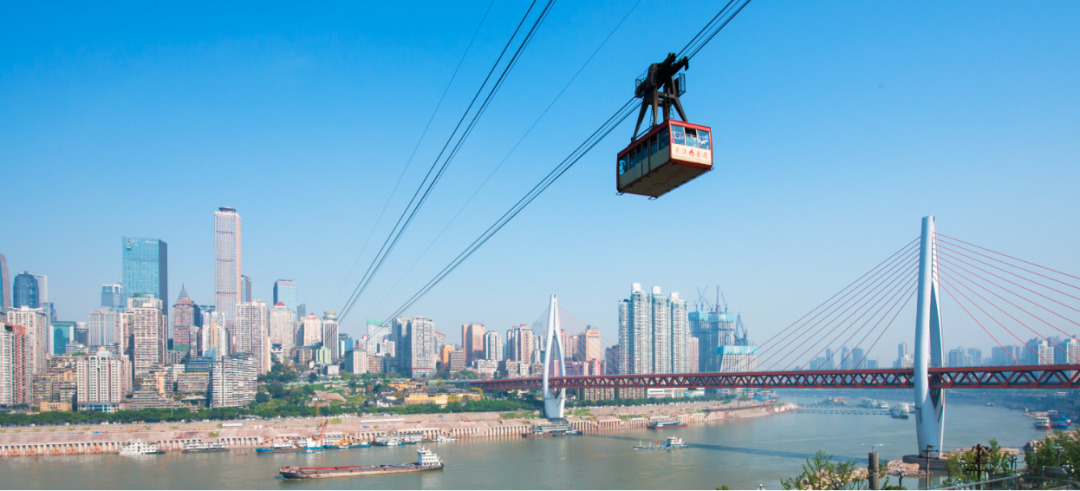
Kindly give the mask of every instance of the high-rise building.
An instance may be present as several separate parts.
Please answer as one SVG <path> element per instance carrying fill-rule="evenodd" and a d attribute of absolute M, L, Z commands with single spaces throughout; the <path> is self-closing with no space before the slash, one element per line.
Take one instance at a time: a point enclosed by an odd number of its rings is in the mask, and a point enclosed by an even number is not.
<path fill-rule="evenodd" d="M 279 344 L 281 348 L 282 357 L 281 361 L 289 357 L 295 345 L 294 323 L 295 325 L 294 312 L 290 311 L 285 303 L 278 301 L 270 312 L 270 320 L 269 335 L 271 344 Z"/>
<path fill-rule="evenodd" d="M 123 295 L 123 286 L 120 284 L 102 284 L 101 303 L 101 308 L 107 308 L 116 311 L 122 311 L 125 307 Z"/>
<path fill-rule="evenodd" d="M 47 316 L 43 310 L 30 308 L 26 306 L 22 306 L 17 309 L 8 310 L 6 314 L 7 324 L 22 327 L 26 338 L 25 348 L 28 362 L 27 368 L 31 377 L 45 374 L 48 369 L 48 342 L 49 336 L 48 329 L 49 325 Z"/>
<path fill-rule="evenodd" d="M 857 347 L 851 350 L 851 360 L 850 365 L 853 369 L 858 370 L 867 369 L 865 357 L 865 352 L 863 348 Z"/>
<path fill-rule="evenodd" d="M 1022 354 L 1019 347 L 1014 345 L 1006 345 L 1003 347 L 991 347 L 991 354 L 990 363 L 995 366 L 1015 366 L 1019 360 L 1023 359 Z"/>
<path fill-rule="evenodd" d="M 973 359 L 963 347 L 959 347 L 948 352 L 947 357 L 947 366 L 952 367 L 968 367 L 973 366 Z"/>
<path fill-rule="evenodd" d="M 368 359 L 368 353 L 363 349 L 352 349 L 344 355 L 344 369 L 349 373 L 356 375 L 361 375 L 367 373 L 369 368 Z"/>
<path fill-rule="evenodd" d="M 77 410 L 84 411 L 115 412 L 126 395 L 131 392 L 131 365 L 127 358 L 114 356 L 108 351 L 99 351 L 95 355 L 87 356 L 81 356 L 76 359 L 76 392 Z"/>
<path fill-rule="evenodd" d="M 494 331 L 484 333 L 483 344 L 484 359 L 498 362 L 503 360 L 503 344 L 501 339 L 499 333 Z"/>
<path fill-rule="evenodd" d="M 294 320 L 301 320 L 302 314 L 299 314 L 297 310 L 298 305 L 296 284 L 292 279 L 280 279 L 274 282 L 273 293 L 273 299 L 275 306 L 279 303 L 283 303 L 286 308 L 294 313 Z"/>
<path fill-rule="evenodd" d="M 251 302 L 245 302 L 238 305 L 235 333 L 233 337 L 233 347 L 230 352 L 234 354 L 241 354 L 246 353 L 252 355 L 257 373 L 262 374 L 270 371 L 269 319 L 269 311 L 265 303 L 259 299 Z"/>
<path fill-rule="evenodd" d="M 578 352 L 582 361 L 603 360 L 603 352 L 602 339 L 599 330 L 597 326 L 589 325 L 580 337 Z"/>
<path fill-rule="evenodd" d="M 685 372 L 689 366 L 689 320 L 685 301 L 681 300 L 675 292 L 670 298 L 661 293 L 660 287 L 654 287 L 651 294 L 643 292 L 639 283 L 632 284 L 631 297 L 619 303 L 619 341 L 622 359 L 618 361 L 620 372 L 628 374 L 647 373 L 666 373 Z"/>
<path fill-rule="evenodd" d="M 127 300 L 136 294 L 152 294 L 155 298 L 163 300 L 168 298 L 167 244 L 163 240 L 155 239 L 128 237 L 122 237 L 122 256 L 123 306 L 127 308 Z M 167 310 L 162 313 L 167 315 Z"/>
<path fill-rule="evenodd" d="M 970 366 L 983 366 L 983 357 L 982 350 L 978 348 L 968 348 L 967 352 L 969 356 L 970 355 L 972 363 Z M 1057 355 L 1055 352 L 1055 357 Z"/>
<path fill-rule="evenodd" d="M 306 308 L 306 304 L 302 303 L 297 305 L 296 309 L 297 319 L 301 320 L 305 317 L 307 313 Z"/>
<path fill-rule="evenodd" d="M 319 345 L 322 341 L 322 320 L 317 317 L 312 313 L 303 318 L 302 340 L 303 338 L 302 346 L 309 347 L 313 347 Z"/>
<path fill-rule="evenodd" d="M 38 281 L 36 277 L 27 271 L 15 276 L 13 283 L 13 308 L 28 307 L 32 309 L 36 309 L 40 308 L 40 293 Z"/>
<path fill-rule="evenodd" d="M 700 373 L 699 350 L 699 338 L 691 336 L 689 340 L 689 347 L 688 351 L 689 355 L 688 369 L 688 373 Z"/>
<path fill-rule="evenodd" d="M 252 283 L 250 277 L 245 275 L 241 275 L 241 292 L 242 302 L 252 302 Z"/>
<path fill-rule="evenodd" d="M 848 370 L 852 369 L 851 350 L 845 346 L 841 348 L 839 367 L 840 370 Z"/>
<path fill-rule="evenodd" d="M 726 346 L 718 348 L 718 354 L 721 360 L 720 369 L 721 372 L 746 372 L 755 371 L 757 367 L 757 347 L 753 346 Z"/>
<path fill-rule="evenodd" d="M 331 359 L 334 361 L 340 360 L 341 356 L 340 348 L 338 340 L 339 336 L 339 328 L 336 311 L 324 311 L 324 316 L 322 322 L 322 328 L 321 341 L 323 346 L 331 349 Z"/>
<path fill-rule="evenodd" d="M 173 349 L 186 350 L 190 351 L 192 346 L 197 346 L 198 343 L 197 334 L 198 327 L 201 323 L 201 314 L 199 306 L 192 301 L 188 296 L 186 289 L 183 285 L 180 294 L 176 302 L 173 306 L 173 328 L 172 332 L 173 342 Z"/>
<path fill-rule="evenodd" d="M 8 266 L 4 255 L 0 253 L 0 309 L 12 308 L 13 304 L 11 288 L 13 284 L 11 282 Z"/>
<path fill-rule="evenodd" d="M 73 342 L 75 338 L 75 322 L 62 321 L 50 322 L 51 338 L 52 340 L 50 354 L 58 356 L 66 353 L 66 346 L 69 342 Z"/>
<path fill-rule="evenodd" d="M 397 370 L 406 376 L 413 378 L 425 378 L 435 375 L 436 361 L 434 330 L 434 324 L 431 319 L 424 317 L 403 318 L 399 317 L 394 319 L 391 325 L 391 336 L 397 352 Z"/>
<path fill-rule="evenodd" d="M 208 311 L 204 311 L 203 327 L 200 331 L 200 352 L 201 356 L 218 359 L 229 355 L 229 339 L 230 335 L 225 325 L 224 316 L 220 313 L 213 310 Z"/>
<path fill-rule="evenodd" d="M 124 338 L 122 346 L 126 355 L 132 360 L 134 378 L 140 381 L 147 378 L 153 368 L 167 364 L 167 341 L 166 318 L 163 312 L 163 301 L 149 293 L 135 293 L 127 299 L 128 305 L 123 315 L 124 329 Z"/>
<path fill-rule="evenodd" d="M 28 338 L 25 327 L 0 322 L 0 405 L 30 404 L 32 400 L 31 388 L 32 386 L 31 363 L 28 346 Z"/>
<path fill-rule="evenodd" d="M 512 328 L 507 331 L 506 340 L 506 348 L 507 354 L 505 359 L 518 362 L 525 365 L 530 365 L 533 361 L 533 353 L 537 346 L 536 337 L 533 333 L 532 329 L 523 324 Z"/>
<path fill-rule="evenodd" d="M 89 327 L 87 322 L 75 321 L 75 342 L 80 344 L 84 346 L 89 346 L 90 344 Z"/>
<path fill-rule="evenodd" d="M 89 312 L 89 341 L 86 346 L 104 346 L 121 342 L 123 331 L 122 313 L 106 308 L 102 308 Z"/>
<path fill-rule="evenodd" d="M 33 275 L 37 281 L 38 285 L 39 297 L 39 302 L 44 303 L 49 302 L 48 289 L 48 280 L 46 275 Z"/>
<path fill-rule="evenodd" d="M 470 364 L 473 360 L 484 359 L 483 339 L 484 335 L 484 326 L 481 324 L 466 324 L 462 326 L 462 345 L 465 355 L 465 365 Z"/>
<path fill-rule="evenodd" d="M 237 307 L 241 302 L 241 220 L 236 210 L 229 207 L 221 207 L 215 214 L 215 304 L 217 311 L 223 315 L 225 329 L 231 330 L 235 324 Z"/>
<path fill-rule="evenodd" d="M 257 390 L 257 361 L 250 354 L 240 354 L 221 358 L 213 364 L 211 371 L 211 385 L 210 404 L 211 408 L 224 407 L 243 407 L 254 401 Z"/>

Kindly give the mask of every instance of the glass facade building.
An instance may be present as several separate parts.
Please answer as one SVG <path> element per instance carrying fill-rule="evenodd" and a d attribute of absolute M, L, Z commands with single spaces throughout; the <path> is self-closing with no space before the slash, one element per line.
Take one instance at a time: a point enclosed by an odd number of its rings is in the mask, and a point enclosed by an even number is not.
<path fill-rule="evenodd" d="M 137 294 L 153 294 L 156 299 L 168 298 L 167 245 L 163 240 L 155 239 L 128 237 L 122 237 L 122 306 L 127 306 L 127 299 Z"/>
<path fill-rule="evenodd" d="M 33 309 L 40 308 L 39 285 L 36 277 L 25 271 L 15 276 L 13 283 L 13 308 L 20 308 L 25 306 Z"/>
<path fill-rule="evenodd" d="M 52 354 L 57 356 L 65 354 L 67 343 L 75 341 L 75 322 L 57 321 L 51 323 L 52 335 Z"/>
<path fill-rule="evenodd" d="M 215 214 L 215 247 L 214 251 L 215 265 L 215 304 L 217 311 L 223 315 L 226 328 L 232 330 L 235 326 L 237 306 L 241 301 L 241 273 L 242 269 L 241 256 L 241 220 L 235 208 L 221 207 Z"/>
<path fill-rule="evenodd" d="M 123 287 L 119 284 L 102 284 L 101 303 L 101 307 L 119 311 L 123 310 L 125 306 L 123 296 Z"/>
<path fill-rule="evenodd" d="M 304 314 L 299 313 L 297 309 L 297 289 L 294 281 L 289 279 L 279 279 L 274 283 L 273 294 L 273 304 L 282 303 L 291 311 L 295 313 L 295 320 L 300 320 Z"/>

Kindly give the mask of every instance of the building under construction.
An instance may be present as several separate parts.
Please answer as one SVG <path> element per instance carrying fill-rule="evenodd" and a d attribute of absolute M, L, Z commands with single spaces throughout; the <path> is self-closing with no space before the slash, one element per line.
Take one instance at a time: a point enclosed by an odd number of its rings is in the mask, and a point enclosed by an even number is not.
<path fill-rule="evenodd" d="M 723 370 L 721 357 L 718 353 L 718 348 L 726 346 L 749 346 L 746 330 L 741 320 L 741 314 L 731 315 L 728 311 L 728 307 L 722 294 L 717 286 L 716 303 L 709 302 L 704 292 L 699 292 L 698 300 L 695 304 L 695 310 L 688 314 L 690 333 L 692 337 L 697 338 L 699 371 L 705 373 L 715 373 Z"/>

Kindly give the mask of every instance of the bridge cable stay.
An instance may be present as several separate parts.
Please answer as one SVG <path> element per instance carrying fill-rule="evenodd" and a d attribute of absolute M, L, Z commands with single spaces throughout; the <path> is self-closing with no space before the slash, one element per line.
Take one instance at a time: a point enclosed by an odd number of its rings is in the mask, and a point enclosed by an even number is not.
<path fill-rule="evenodd" d="M 409 267 L 379 301 L 371 308 L 368 317 L 380 306 L 432 248 L 491 179 L 534 129 L 582 72 L 590 63 L 641 2 L 643 0 L 638 0 L 623 17 L 617 25 L 612 29 L 608 35 L 581 66 L 544 110 L 476 189 L 443 228 L 430 242 Z"/>
<path fill-rule="evenodd" d="M 861 348 L 869 336 L 873 334 L 885 319 L 896 309 L 897 314 L 906 306 L 907 302 L 914 294 L 914 290 L 905 297 L 897 298 L 889 308 L 885 312 L 883 316 L 875 322 L 874 326 L 870 328 L 854 346 L 856 348 Z M 840 360 L 840 365 L 849 358 L 853 359 L 854 353 L 854 348 L 849 353 Z M 855 333 L 841 345 L 845 345 L 851 341 L 857 333 Z M 853 366 L 857 368 L 862 367 L 862 358 Z M 891 327 L 891 323 L 885 325 L 884 329 L 881 331 L 882 333 Z M 864 351 L 864 358 L 872 347 Z M 917 285 L 917 278 L 913 285 Z M 880 338 L 881 333 L 875 340 Z M 903 304 L 899 301 L 903 299 Z M 893 320 L 897 316 L 893 315 Z M 904 292 L 901 289 L 901 294 Z"/>
<path fill-rule="evenodd" d="M 343 309 L 339 319 L 343 321 L 370 283 L 420 209 L 464 142 L 522 53 L 549 12 L 554 0 L 550 0 L 542 10 L 495 82 L 489 90 L 484 100 L 462 132 L 450 153 L 446 153 L 452 142 L 498 67 L 534 8 L 537 0 L 533 0 L 530 6 L 495 62 L 434 161 L 416 191 L 378 252 Z M 442 165 L 438 166 L 439 160 L 443 160 Z M 445 153 L 447 158 L 442 158 Z"/>
<path fill-rule="evenodd" d="M 991 333 L 978 320 L 951 292 L 951 286 L 944 288 L 944 286 L 948 286 L 946 281 L 942 280 L 942 290 L 960 306 L 964 311 L 986 334 L 990 336 L 993 341 L 1012 359 L 1016 365 L 1020 365 L 1020 363 L 1013 354 L 1011 350 L 1005 349 L 1004 345 Z"/>
<path fill-rule="evenodd" d="M 1028 315 L 1042 322 L 1048 326 L 1069 337 L 1075 339 L 1074 335 L 1071 335 L 1047 321 L 1036 315 L 1017 305 L 993 291 L 980 284 L 981 288 Z M 961 266 L 957 266 L 957 269 L 965 272 L 1021 299 L 1025 300 L 1050 312 L 1060 316 L 1060 315 L 1036 302 L 996 283 L 966 269 Z M 955 274 L 960 275 L 964 274 L 952 269 L 951 263 L 948 269 L 952 270 Z M 1075 321 L 1061 316 L 1062 318 L 1079 326 Z M 965 279 L 971 280 L 965 276 Z M 942 269 L 946 269 L 943 265 Z"/>
<path fill-rule="evenodd" d="M 766 355 L 758 361 L 763 361 L 771 357 L 776 353 L 784 352 L 788 347 L 828 319 L 840 309 L 852 301 L 858 295 L 878 282 L 898 265 L 915 260 L 918 254 L 917 245 L 913 245 L 906 250 L 901 250 L 908 255 L 895 256 L 890 260 L 877 266 L 866 275 L 871 275 L 856 285 L 805 322 L 786 337 L 787 343 L 778 350 L 768 350 L 768 341 L 762 345 L 767 351 Z M 809 323 L 817 319 L 814 323 Z"/>
<path fill-rule="evenodd" d="M 609 368 L 614 372 L 624 375 L 632 375 L 635 373 L 622 373 L 618 366 L 619 359 L 612 359 L 610 362 Z M 560 305 L 560 311 L 567 315 L 580 326 L 584 326 L 586 324 L 570 312 L 565 310 Z M 636 359 L 631 352 L 627 351 L 625 355 L 628 366 L 636 366 Z M 601 333 L 602 346 L 608 347 L 609 348 L 618 345 L 618 343 L 614 343 Z M 611 358 L 607 356 L 605 349 L 605 358 Z M 620 353 L 623 351 L 620 348 Z"/>
<path fill-rule="evenodd" d="M 1044 339 L 1054 347 L 1067 353 L 1069 352 L 1056 344 L 1051 338 L 1040 333 L 1002 308 L 996 303 L 988 300 L 968 285 L 962 283 L 962 285 L 985 302 L 993 306 L 1010 318 L 1035 334 L 1039 337 Z M 954 276 L 968 281 L 983 289 L 1007 303 L 1016 307 L 1016 305 L 1000 296 L 998 294 L 975 282 L 963 275 L 942 265 L 940 271 L 942 275 Z M 1080 361 L 1075 355 L 1068 354 L 1078 361 Z M 1037 316 L 1031 316 L 1041 320 Z M 1020 309 L 1026 313 L 1026 310 Z M 1051 325 L 1051 327 L 1057 328 Z M 1072 336 L 1065 333 L 1068 336 Z"/>
<path fill-rule="evenodd" d="M 804 319 L 820 309 L 834 298 L 843 293 L 868 275 L 872 273 L 895 256 L 900 254 L 911 248 L 915 244 L 920 240 L 917 237 L 873 268 L 865 273 L 854 281 L 823 302 L 788 326 L 764 342 L 759 345 L 759 349 L 764 347 L 774 340 L 778 339 L 790 329 Z M 829 309 L 827 307 L 821 311 Z"/>
<path fill-rule="evenodd" d="M 491 226 L 485 231 L 427 283 L 395 311 L 395 316 L 407 309 L 433 288 L 515 217 L 525 208 L 564 174 L 621 123 L 634 112 L 636 98 L 631 98 L 580 145 L 558 164 Z M 750 0 L 746 0 L 733 14 L 729 12 L 728 17 L 717 22 L 710 21 L 702 31 L 707 31 L 711 28 L 711 34 L 691 53 L 690 58 L 694 55 L 731 21 L 730 20 L 748 4 Z"/>
<path fill-rule="evenodd" d="M 812 356 L 811 360 L 815 359 L 837 342 L 842 335 L 869 313 L 872 309 L 883 301 L 882 308 L 890 302 L 899 297 L 903 290 L 904 285 L 910 283 L 909 277 L 917 275 L 917 270 L 909 273 L 901 269 L 869 299 L 862 303 L 843 320 L 831 329 L 828 334 L 819 338 L 800 355 L 790 358 L 790 354 L 780 361 L 776 362 L 773 366 L 787 361 L 785 371 L 793 363 L 803 358 L 820 343 L 829 337 L 844 324 L 848 324 L 832 341 L 824 344 L 818 352 Z M 873 318 L 877 316 L 881 308 L 868 318 L 852 337 L 863 329 Z M 837 352 L 833 351 L 823 362 L 828 363 Z M 847 323 L 856 313 L 860 314 L 849 324 Z"/>
<path fill-rule="evenodd" d="M 913 291 L 917 284 L 917 272 L 913 272 L 909 280 L 905 282 L 902 277 L 888 293 L 877 300 L 871 308 L 880 303 L 880 307 L 869 317 L 867 317 L 863 324 L 844 341 L 838 345 L 844 347 L 873 320 L 881 314 L 885 307 L 889 307 L 869 331 L 862 337 L 863 341 L 883 321 L 903 297 L 903 293 Z M 852 349 L 838 361 L 838 366 L 842 366 L 845 361 L 850 358 L 853 350 L 860 347 L 861 343 L 854 345 Z M 842 335 L 859 320 L 857 318 L 851 325 L 835 337 L 832 342 L 825 346 L 836 345 Z M 839 352 L 834 350 L 824 361 L 828 362 Z M 825 348 L 824 346 L 812 359 L 817 358 Z M 796 358 L 789 362 L 785 370 L 793 363 L 800 358 Z M 859 368 L 857 364 L 854 368 Z"/>
<path fill-rule="evenodd" d="M 917 292 L 917 290 L 913 290 L 905 300 L 904 304 L 896 311 L 889 323 L 878 335 L 874 342 L 870 347 L 865 350 L 863 356 L 856 366 L 860 366 L 871 352 L 886 331 L 891 327 L 898 316 L 904 309 Z"/>
<path fill-rule="evenodd" d="M 485 11 L 479 24 L 473 34 L 467 47 L 455 69 L 431 115 L 399 176 L 380 213 L 355 260 L 331 304 L 335 305 L 348 281 L 367 247 L 372 237 L 402 181 L 429 129 L 461 67 L 472 47 L 479 32 L 486 20 L 494 3 L 492 0 Z"/>
<path fill-rule="evenodd" d="M 948 236 L 943 234 L 937 233 L 936 235 L 945 239 L 964 244 L 980 249 L 1011 259 L 1049 271 L 1078 280 L 1080 280 L 1080 277 L 1059 271 L 1033 263 L 998 252 Z M 1080 287 L 1071 284 L 1063 283 L 1076 288 L 1080 289 Z"/>
<path fill-rule="evenodd" d="M 835 308 L 806 330 L 799 334 L 790 338 L 786 344 L 778 350 L 771 350 L 760 359 L 758 363 L 763 363 L 767 360 L 775 360 L 775 356 L 786 352 L 790 355 L 788 348 L 796 342 L 801 340 L 804 335 L 810 334 L 807 340 L 812 339 L 817 336 L 834 322 L 864 299 L 869 293 L 865 293 L 869 288 L 872 292 L 879 288 L 882 282 L 895 275 L 897 271 L 903 271 L 904 267 L 916 260 L 919 252 L 915 250 L 905 257 L 895 259 L 883 268 L 873 277 L 863 283 L 870 283 L 858 291 L 852 290 L 851 296 Z M 831 317 L 839 310 L 853 301 L 855 301 L 836 317 Z M 812 330 L 822 322 L 831 318 L 821 328 L 811 334 Z M 776 366 L 779 362 L 774 361 L 772 366 Z M 862 297 L 855 299 L 862 293 Z M 792 352 L 799 348 L 795 347 Z"/>
<path fill-rule="evenodd" d="M 962 253 L 954 251 L 943 245 L 943 241 L 939 241 L 940 248 L 939 254 L 950 257 L 971 267 L 977 269 L 1016 286 L 1074 311 L 1080 312 L 1080 310 L 1045 295 L 1041 293 L 1002 277 L 998 275 L 953 256 L 952 254 L 963 257 L 1014 276 L 1032 283 L 1046 289 L 1079 301 L 1080 299 L 1072 295 L 1036 281 L 1016 274 L 994 265 L 991 265 Z"/>
<path fill-rule="evenodd" d="M 961 291 L 959 289 L 955 289 L 966 300 L 1010 334 L 1023 346 L 1048 364 L 1051 364 L 1029 345 L 1021 340 L 1021 338 L 1014 333 L 986 311 L 979 305 L 968 297 Z M 940 279 L 943 285 L 947 286 L 950 289 L 954 289 L 951 283 L 948 280 L 947 275 L 942 275 Z"/>

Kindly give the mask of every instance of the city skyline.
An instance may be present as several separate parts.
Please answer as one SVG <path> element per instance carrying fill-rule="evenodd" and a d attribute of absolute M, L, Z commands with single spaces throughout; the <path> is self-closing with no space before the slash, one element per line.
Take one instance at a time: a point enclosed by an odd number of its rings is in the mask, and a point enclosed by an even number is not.
<path fill-rule="evenodd" d="M 613 194 L 610 181 L 613 159 L 631 130 L 622 125 L 542 198 L 405 315 L 430 317 L 456 339 L 456 326 L 476 322 L 499 332 L 538 316 L 548 294 L 557 293 L 568 309 L 614 338 L 618 319 L 610 304 L 635 280 L 693 297 L 694 289 L 718 283 L 762 340 L 774 334 L 918 233 L 917 219 L 932 211 L 942 231 L 1065 271 L 1080 271 L 1074 245 L 1076 198 L 1066 185 L 1077 180 L 1075 118 L 1080 101 L 1069 87 L 1078 70 L 1076 41 L 1062 19 L 1076 18 L 1076 5 L 1032 9 L 1008 4 L 977 12 L 948 4 L 917 16 L 899 5 L 780 6 L 753 3 L 695 63 L 684 100 L 690 119 L 714 126 L 717 170 L 652 203 Z M 184 286 L 196 304 L 214 304 L 213 249 L 207 239 L 207 211 L 229 204 L 244 212 L 246 243 L 244 274 L 253 279 L 253 297 L 269 303 L 274 279 L 292 278 L 309 312 L 339 311 L 407 197 L 400 189 L 379 226 L 374 226 L 416 138 L 389 149 L 355 142 L 400 140 L 400 130 L 355 119 L 355 109 L 373 88 L 359 64 L 343 61 L 342 52 L 373 62 L 385 52 L 357 48 L 384 38 L 423 62 L 423 72 L 398 60 L 386 69 L 408 83 L 409 96 L 392 108 L 404 127 L 423 128 L 486 6 L 474 3 L 456 8 L 441 5 L 404 20 L 388 7 L 380 24 L 365 16 L 346 27 L 323 13 L 299 14 L 320 33 L 342 33 L 336 42 L 289 27 L 291 20 L 272 13 L 262 26 L 246 30 L 184 16 L 154 32 L 138 30 L 118 17 L 88 26 L 65 17 L 47 26 L 34 21 L 7 29 L 0 88 L 27 96 L 1 108 L 7 179 L 12 185 L 12 216 L 38 216 L 25 233 L 2 234 L 0 246 L 12 275 L 24 271 L 50 276 L 50 299 L 62 320 L 77 321 L 97 306 L 96 289 L 121 275 L 114 253 L 118 236 L 156 237 L 170 245 L 169 292 Z M 448 173 L 363 300 L 341 325 L 341 333 L 361 334 L 367 317 L 385 318 L 507 205 L 575 141 L 629 94 L 625 88 L 659 52 L 678 48 L 657 33 L 686 30 L 689 12 L 710 10 L 706 3 L 693 3 L 677 16 L 643 2 L 493 179 L 411 272 L 405 274 L 479 184 L 616 23 L 632 1 L 612 7 L 560 5 L 553 18 L 577 20 L 540 35 Z M 431 130 L 446 134 L 479 78 L 471 73 L 494 58 L 519 5 L 498 5 L 480 35 Z M 653 233 L 716 246 L 694 262 L 643 261 L 627 232 L 644 221 L 656 224 Z M 130 206 L 117 219 L 102 221 L 86 203 L 104 190 L 123 194 Z M 947 342 L 958 344 L 980 332 L 960 311 L 946 302 Z M 426 139 L 402 183 L 403 190 L 417 183 L 438 146 Z M 45 203 L 28 194 L 40 177 L 45 168 L 64 192 Z M 177 169 L 214 178 L 196 190 L 168 179 Z M 303 180 L 325 189 L 308 200 L 290 200 Z M 79 236 L 80 255 L 65 254 L 57 245 Z M 72 124 L 88 117 L 101 132 L 88 136 Z M 565 56 L 564 32 L 588 33 L 574 40 L 573 56 Z M 377 230 L 351 278 L 348 273 L 373 227 Z M 107 59 L 104 71 L 83 77 L 83 67 Z M 909 335 L 889 331 L 881 343 L 892 346 Z M 537 233 L 537 229 L 560 227 L 562 238 Z M 236 80 L 266 80 L 257 91 Z M 350 193 L 354 182 L 364 182 L 365 193 Z M 803 39 L 797 51 L 784 39 Z M 1023 224 L 1024 234 L 1001 224 Z M 49 95 L 70 94 L 62 103 Z"/>

